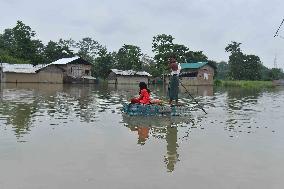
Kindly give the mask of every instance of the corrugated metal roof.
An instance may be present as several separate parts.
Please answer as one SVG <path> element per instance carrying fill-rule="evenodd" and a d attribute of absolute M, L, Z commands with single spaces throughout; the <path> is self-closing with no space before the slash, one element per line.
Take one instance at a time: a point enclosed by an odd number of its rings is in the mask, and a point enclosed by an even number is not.
<path fill-rule="evenodd" d="M 75 57 L 67 58 L 62 58 L 53 62 L 47 65 L 53 64 L 56 65 L 64 65 L 75 60 L 79 59 L 81 57 L 76 56 Z"/>
<path fill-rule="evenodd" d="M 81 57 L 76 56 L 75 57 L 67 58 L 62 58 L 55 61 L 51 63 L 47 64 L 46 64 L 36 71 L 40 71 L 39 70 L 46 67 L 50 65 L 64 65 L 69 63 L 80 58 Z"/>
<path fill-rule="evenodd" d="M 16 64 L 2 63 L 3 71 L 4 72 L 24 73 L 35 73 L 41 69 L 42 69 L 50 65 L 64 65 L 80 58 L 81 57 L 76 56 L 75 57 L 69 58 L 64 58 L 60 59 L 48 64 L 42 64 L 34 66 L 31 64 Z M 1 63 L 0 65 L 1 67 Z"/>
<path fill-rule="evenodd" d="M 150 76 L 152 75 L 145 71 L 139 71 L 135 73 L 138 75 L 146 76 Z"/>
<path fill-rule="evenodd" d="M 202 67 L 207 64 L 209 63 L 207 62 L 199 62 L 195 63 L 181 63 L 181 69 L 197 69 Z"/>
<path fill-rule="evenodd" d="M 36 71 L 44 67 L 44 65 L 38 65 L 34 66 L 31 64 L 16 64 L 2 63 L 3 72 L 7 72 L 22 73 L 36 73 Z M 0 65 L 1 67 L 1 63 Z"/>
<path fill-rule="evenodd" d="M 151 74 L 147 73 L 149 72 L 143 71 L 139 71 L 137 72 L 133 70 L 125 70 L 111 69 L 111 71 L 118 75 L 130 76 L 133 75 L 147 76 L 151 76 Z"/>

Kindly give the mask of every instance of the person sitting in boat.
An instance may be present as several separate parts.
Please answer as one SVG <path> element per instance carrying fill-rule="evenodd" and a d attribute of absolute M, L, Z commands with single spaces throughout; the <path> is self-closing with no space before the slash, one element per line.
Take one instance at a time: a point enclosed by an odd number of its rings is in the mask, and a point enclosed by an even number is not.
<path fill-rule="evenodd" d="M 140 90 L 139 91 L 139 97 L 135 98 L 133 98 L 131 99 L 131 103 L 135 104 L 134 103 L 146 104 L 150 104 L 150 91 L 147 87 L 147 84 L 144 82 L 140 82 L 139 85 Z"/>

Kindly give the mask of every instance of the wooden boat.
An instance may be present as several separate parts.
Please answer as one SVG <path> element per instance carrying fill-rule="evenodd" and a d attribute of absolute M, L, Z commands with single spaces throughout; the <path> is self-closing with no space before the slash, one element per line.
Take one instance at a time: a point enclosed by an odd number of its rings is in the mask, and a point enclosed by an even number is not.
<path fill-rule="evenodd" d="M 173 106 L 167 105 L 162 105 L 152 104 L 148 105 L 138 104 L 123 104 L 123 112 L 129 115 L 134 116 L 140 115 L 145 116 L 162 116 L 164 115 L 177 116 L 189 114 L 191 110 L 190 107 L 189 107 L 182 105 L 171 105 Z"/>

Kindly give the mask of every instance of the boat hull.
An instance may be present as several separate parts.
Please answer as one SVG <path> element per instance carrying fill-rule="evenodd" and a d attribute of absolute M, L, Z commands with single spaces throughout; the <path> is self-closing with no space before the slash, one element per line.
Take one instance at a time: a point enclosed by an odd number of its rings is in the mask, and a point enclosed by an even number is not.
<path fill-rule="evenodd" d="M 123 104 L 123 112 L 129 115 L 134 116 L 140 115 L 145 116 L 176 116 L 185 115 L 190 113 L 190 111 L 189 107 L 183 106 L 177 106 L 161 105 L 149 104 L 151 105 L 135 104 Z"/>

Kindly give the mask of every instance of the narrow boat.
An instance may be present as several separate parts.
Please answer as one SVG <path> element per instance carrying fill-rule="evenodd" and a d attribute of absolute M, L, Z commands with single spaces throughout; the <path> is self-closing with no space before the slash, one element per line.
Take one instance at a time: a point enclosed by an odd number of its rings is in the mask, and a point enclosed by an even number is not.
<path fill-rule="evenodd" d="M 138 115 L 147 116 L 165 116 L 163 115 L 177 116 L 189 114 L 191 109 L 190 108 L 183 105 L 163 105 L 151 104 L 147 105 L 139 104 L 123 104 L 123 112 L 129 115 L 134 116 Z"/>

